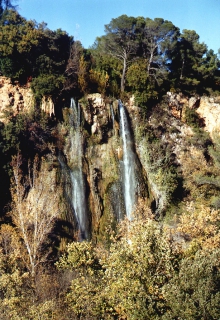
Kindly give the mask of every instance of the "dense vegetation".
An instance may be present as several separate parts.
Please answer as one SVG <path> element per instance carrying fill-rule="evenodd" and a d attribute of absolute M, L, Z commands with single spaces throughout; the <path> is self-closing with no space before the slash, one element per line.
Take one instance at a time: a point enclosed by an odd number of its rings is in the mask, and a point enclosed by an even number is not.
<path fill-rule="evenodd" d="M 111 21 L 105 28 L 105 36 L 98 37 L 92 48 L 84 49 L 80 43 L 60 29 L 53 31 L 49 30 L 43 22 L 39 24 L 34 21 L 28 21 L 19 15 L 16 10 L 4 9 L 0 15 L 0 70 L 1 74 L 25 84 L 29 81 L 37 98 L 51 94 L 54 98 L 65 91 L 77 96 L 90 92 L 100 92 L 107 95 L 118 95 L 123 92 L 135 94 L 138 102 L 143 106 L 151 99 L 160 98 L 166 90 L 181 91 L 187 93 L 208 93 L 219 90 L 219 61 L 216 54 L 203 43 L 199 43 L 199 35 L 193 30 L 186 30 L 180 31 L 172 22 L 159 18 L 153 19 L 141 17 L 136 18 L 123 15 Z"/>
<path fill-rule="evenodd" d="M 50 31 L 46 25 L 27 20 L 19 15 L 11 0 L 0 0 L 0 74 L 23 86 L 30 85 L 35 95 L 35 108 L 28 114 L 13 114 L 9 106 L 5 113 L 6 122 L 0 122 L 0 214 L 0 319 L 144 319 L 203 320 L 220 318 L 220 224 L 219 217 L 220 199 L 219 180 L 220 157 L 220 142 L 217 134 L 211 138 L 202 130 L 197 113 L 191 109 L 185 110 L 185 123 L 192 127 L 194 134 L 184 142 L 185 147 L 199 147 L 194 159 L 184 158 L 184 168 L 180 168 L 173 154 L 171 143 L 161 139 L 161 135 L 178 134 L 178 128 L 171 125 L 171 117 L 167 110 L 164 95 L 166 91 L 183 92 L 186 97 L 196 94 L 218 95 L 220 90 L 219 61 L 217 55 L 204 44 L 200 43 L 198 34 L 193 30 L 179 30 L 172 22 L 161 19 L 138 18 L 122 15 L 105 26 L 105 35 L 98 38 L 92 48 L 86 49 L 61 29 Z M 146 155 L 153 179 L 160 181 L 170 207 L 159 216 L 141 201 L 136 205 L 134 221 L 123 221 L 118 224 L 109 223 L 100 238 L 92 237 L 91 241 L 73 242 L 75 236 L 72 230 L 71 222 L 65 215 L 66 209 L 60 197 L 63 193 L 60 175 L 53 168 L 60 167 L 57 159 L 64 147 L 64 138 L 69 124 L 63 111 L 64 122 L 57 111 L 55 120 L 41 113 L 40 103 L 42 96 L 49 96 L 60 106 L 65 107 L 69 97 L 81 97 L 90 92 L 100 92 L 104 97 L 120 96 L 124 101 L 134 93 L 137 104 L 143 108 L 143 120 L 134 134 L 136 139 L 140 139 L 148 151 Z M 146 121 L 150 115 L 151 122 Z"/>

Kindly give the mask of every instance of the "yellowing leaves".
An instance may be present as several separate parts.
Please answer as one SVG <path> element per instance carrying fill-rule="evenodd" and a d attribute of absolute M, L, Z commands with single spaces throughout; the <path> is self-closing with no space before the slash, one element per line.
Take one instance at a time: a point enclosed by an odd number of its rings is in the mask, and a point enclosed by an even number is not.
<path fill-rule="evenodd" d="M 203 205 L 194 205 L 193 203 L 189 203 L 187 207 L 187 211 L 182 214 L 180 218 L 180 222 L 177 228 L 177 232 L 179 232 L 184 236 L 188 236 L 191 240 L 195 240 L 203 247 L 211 247 L 209 246 L 218 247 L 220 244 L 220 231 L 219 226 L 220 218 L 219 211 L 210 208 Z"/>
<path fill-rule="evenodd" d="M 90 81 L 96 85 L 97 87 L 98 92 L 102 93 L 103 94 L 105 93 L 106 89 L 109 84 L 109 75 L 104 71 L 100 71 L 92 69 L 89 70 L 89 75 Z"/>

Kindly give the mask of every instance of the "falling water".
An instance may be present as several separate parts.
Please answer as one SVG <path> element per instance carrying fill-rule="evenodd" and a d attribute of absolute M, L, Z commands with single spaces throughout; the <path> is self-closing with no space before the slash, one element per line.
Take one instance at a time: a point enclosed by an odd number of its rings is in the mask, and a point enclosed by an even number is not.
<path fill-rule="evenodd" d="M 110 105 L 111 115 L 113 127 L 114 129 L 114 124 L 115 120 L 114 111 L 112 104 Z"/>
<path fill-rule="evenodd" d="M 120 122 L 120 126 L 121 134 L 123 142 L 123 163 L 122 161 L 123 169 L 123 179 L 124 197 L 125 207 L 127 218 L 132 221 L 132 212 L 134 208 L 136 201 L 136 193 L 137 189 L 136 185 L 137 185 L 135 173 L 135 155 L 132 146 L 133 140 L 132 142 L 131 134 L 127 117 L 124 106 L 119 99 Z"/>
<path fill-rule="evenodd" d="M 78 224 L 79 230 L 79 240 L 87 239 L 88 237 L 88 231 L 87 210 L 87 204 L 85 194 L 85 186 L 83 177 L 83 173 L 81 168 L 78 168 L 70 173 L 72 188 L 72 205 L 74 209 L 75 216 Z"/>
<path fill-rule="evenodd" d="M 76 106 L 74 99 L 72 97 L 70 108 L 71 112 L 70 121 L 75 130 L 71 131 L 70 138 L 70 142 L 71 160 L 73 164 L 73 169 L 70 170 L 71 188 L 72 192 L 71 193 L 71 198 L 72 206 L 74 210 L 74 214 L 78 224 L 79 232 L 79 240 L 88 239 L 89 235 L 88 228 L 88 213 L 86 197 L 86 191 L 84 177 L 82 169 L 82 142 L 80 122 L 80 105 Z"/>

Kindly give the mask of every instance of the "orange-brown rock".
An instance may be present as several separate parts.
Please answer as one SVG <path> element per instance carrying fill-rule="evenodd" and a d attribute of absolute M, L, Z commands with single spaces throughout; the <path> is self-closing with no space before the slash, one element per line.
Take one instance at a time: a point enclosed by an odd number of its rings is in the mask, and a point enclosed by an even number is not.
<path fill-rule="evenodd" d="M 33 106 L 34 100 L 33 94 L 30 88 L 22 86 L 20 86 L 17 84 L 12 84 L 11 80 L 8 78 L 4 77 L 0 77 L 0 117 L 2 122 L 6 121 L 5 117 L 4 112 L 9 106 L 15 115 L 19 112 L 27 112 Z"/>

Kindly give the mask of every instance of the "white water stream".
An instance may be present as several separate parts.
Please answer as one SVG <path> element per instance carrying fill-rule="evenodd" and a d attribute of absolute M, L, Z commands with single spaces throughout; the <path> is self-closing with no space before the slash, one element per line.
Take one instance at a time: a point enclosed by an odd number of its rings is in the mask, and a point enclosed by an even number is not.
<path fill-rule="evenodd" d="M 132 143 L 133 143 L 130 130 L 125 108 L 121 101 L 119 100 L 120 123 L 120 127 L 123 144 L 123 184 L 124 198 L 126 213 L 128 220 L 132 220 L 132 214 L 136 201 L 136 184 L 137 186 L 135 171 L 135 155 L 132 147 Z"/>
<path fill-rule="evenodd" d="M 71 198 L 72 206 L 74 210 L 75 217 L 77 221 L 79 230 L 79 240 L 88 239 L 88 213 L 86 197 L 86 191 L 85 184 L 82 167 L 82 142 L 80 122 L 80 105 L 76 106 L 74 99 L 72 97 L 70 106 L 71 110 L 71 119 L 72 125 L 75 129 L 72 133 L 70 138 L 71 142 L 71 156 L 75 159 L 71 159 L 74 161 L 74 168 L 70 172 L 71 185 L 72 189 L 72 194 Z"/>

